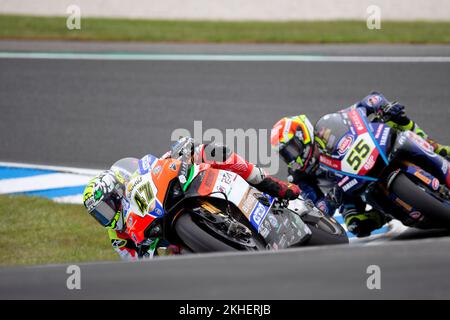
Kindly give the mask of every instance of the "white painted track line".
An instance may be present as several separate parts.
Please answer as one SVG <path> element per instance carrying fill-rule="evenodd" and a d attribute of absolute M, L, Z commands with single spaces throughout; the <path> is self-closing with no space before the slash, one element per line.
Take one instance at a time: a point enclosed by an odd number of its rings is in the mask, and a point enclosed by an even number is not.
<path fill-rule="evenodd" d="M 119 60 L 138 61 L 232 61 L 279 62 L 287 61 L 308 62 L 327 62 L 366 63 L 370 62 L 387 63 L 391 62 L 398 63 L 450 63 L 450 57 L 446 56 L 336 56 L 314 55 L 269 54 L 165 54 L 143 53 L 91 53 L 47 52 L 0 52 L 0 58 L 7 59 L 35 59 L 58 60 L 111 60 L 115 61 Z"/>

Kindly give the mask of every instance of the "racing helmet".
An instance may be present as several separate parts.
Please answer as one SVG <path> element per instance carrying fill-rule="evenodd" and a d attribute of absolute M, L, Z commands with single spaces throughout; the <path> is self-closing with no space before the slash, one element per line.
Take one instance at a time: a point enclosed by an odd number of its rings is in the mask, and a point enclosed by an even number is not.
<path fill-rule="evenodd" d="M 124 179 L 121 175 L 111 170 L 106 170 L 91 180 L 85 188 L 83 196 L 83 203 L 90 215 L 96 219 L 102 226 L 114 228 L 122 209 L 122 201 L 125 191 Z"/>
<path fill-rule="evenodd" d="M 273 127 L 271 131 L 271 144 L 273 149 L 277 150 L 282 159 L 286 162 L 289 168 L 293 170 L 308 173 L 314 170 L 316 160 L 314 156 L 315 149 L 314 138 L 314 127 L 308 118 L 304 115 L 297 116 L 281 118 Z"/>

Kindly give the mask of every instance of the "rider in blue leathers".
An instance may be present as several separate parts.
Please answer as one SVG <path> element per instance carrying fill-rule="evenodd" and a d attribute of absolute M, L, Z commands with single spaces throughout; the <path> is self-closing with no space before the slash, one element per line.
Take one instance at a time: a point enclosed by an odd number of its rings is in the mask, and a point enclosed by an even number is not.
<path fill-rule="evenodd" d="M 316 146 L 318 138 L 314 136 L 313 126 L 305 115 L 301 115 L 282 119 L 275 124 L 272 130 L 272 145 L 279 153 L 282 159 L 288 164 L 289 180 L 297 184 L 305 197 L 313 201 L 320 210 L 332 215 L 338 207 L 344 218 L 348 229 L 360 237 L 369 235 L 372 231 L 381 227 L 386 221 L 384 215 L 375 209 L 365 212 L 366 204 L 358 197 L 352 197 L 341 192 L 340 188 L 330 186 L 329 173 L 319 167 L 318 159 L 319 151 Z M 427 140 L 433 147 L 436 153 L 448 159 L 450 155 L 450 147 L 439 144 L 429 138 L 427 134 L 413 121 L 407 117 L 404 111 L 405 107 L 397 102 L 389 102 L 384 95 L 378 92 L 373 92 L 347 109 L 357 108 L 368 116 L 373 115 L 382 115 L 386 124 L 401 131 L 410 130 Z M 322 191 L 324 188 L 330 190 L 326 194 Z"/>

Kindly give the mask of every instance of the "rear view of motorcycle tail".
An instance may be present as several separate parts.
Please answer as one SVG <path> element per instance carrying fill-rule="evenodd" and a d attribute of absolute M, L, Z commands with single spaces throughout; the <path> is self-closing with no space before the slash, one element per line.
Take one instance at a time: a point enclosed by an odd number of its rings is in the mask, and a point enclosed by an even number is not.
<path fill-rule="evenodd" d="M 324 215 L 311 204 L 303 199 L 298 199 L 289 201 L 277 199 L 259 191 L 237 175 L 210 168 L 197 174 L 193 179 L 185 194 L 185 201 L 180 212 L 174 218 L 174 228 L 181 241 L 194 252 L 232 251 L 241 250 L 248 251 L 282 249 L 307 245 L 336 244 L 348 243 L 347 233 L 337 221 Z M 227 179 L 222 179 L 226 173 Z"/>

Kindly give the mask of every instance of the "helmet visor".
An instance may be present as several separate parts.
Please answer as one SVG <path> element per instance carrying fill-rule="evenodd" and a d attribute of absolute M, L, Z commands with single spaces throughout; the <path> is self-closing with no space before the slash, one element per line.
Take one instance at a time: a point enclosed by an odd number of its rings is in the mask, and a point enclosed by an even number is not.
<path fill-rule="evenodd" d="M 93 211 L 89 213 L 103 226 L 109 226 L 115 217 L 117 212 L 116 207 L 113 202 L 111 200 L 106 202 L 104 201 L 100 202 Z"/>
<path fill-rule="evenodd" d="M 285 162 L 289 164 L 290 163 L 297 160 L 297 158 L 303 154 L 303 148 L 304 150 L 303 144 L 300 143 L 296 137 L 292 139 L 287 143 L 282 146 L 279 151 L 280 156 L 284 159 Z"/>

